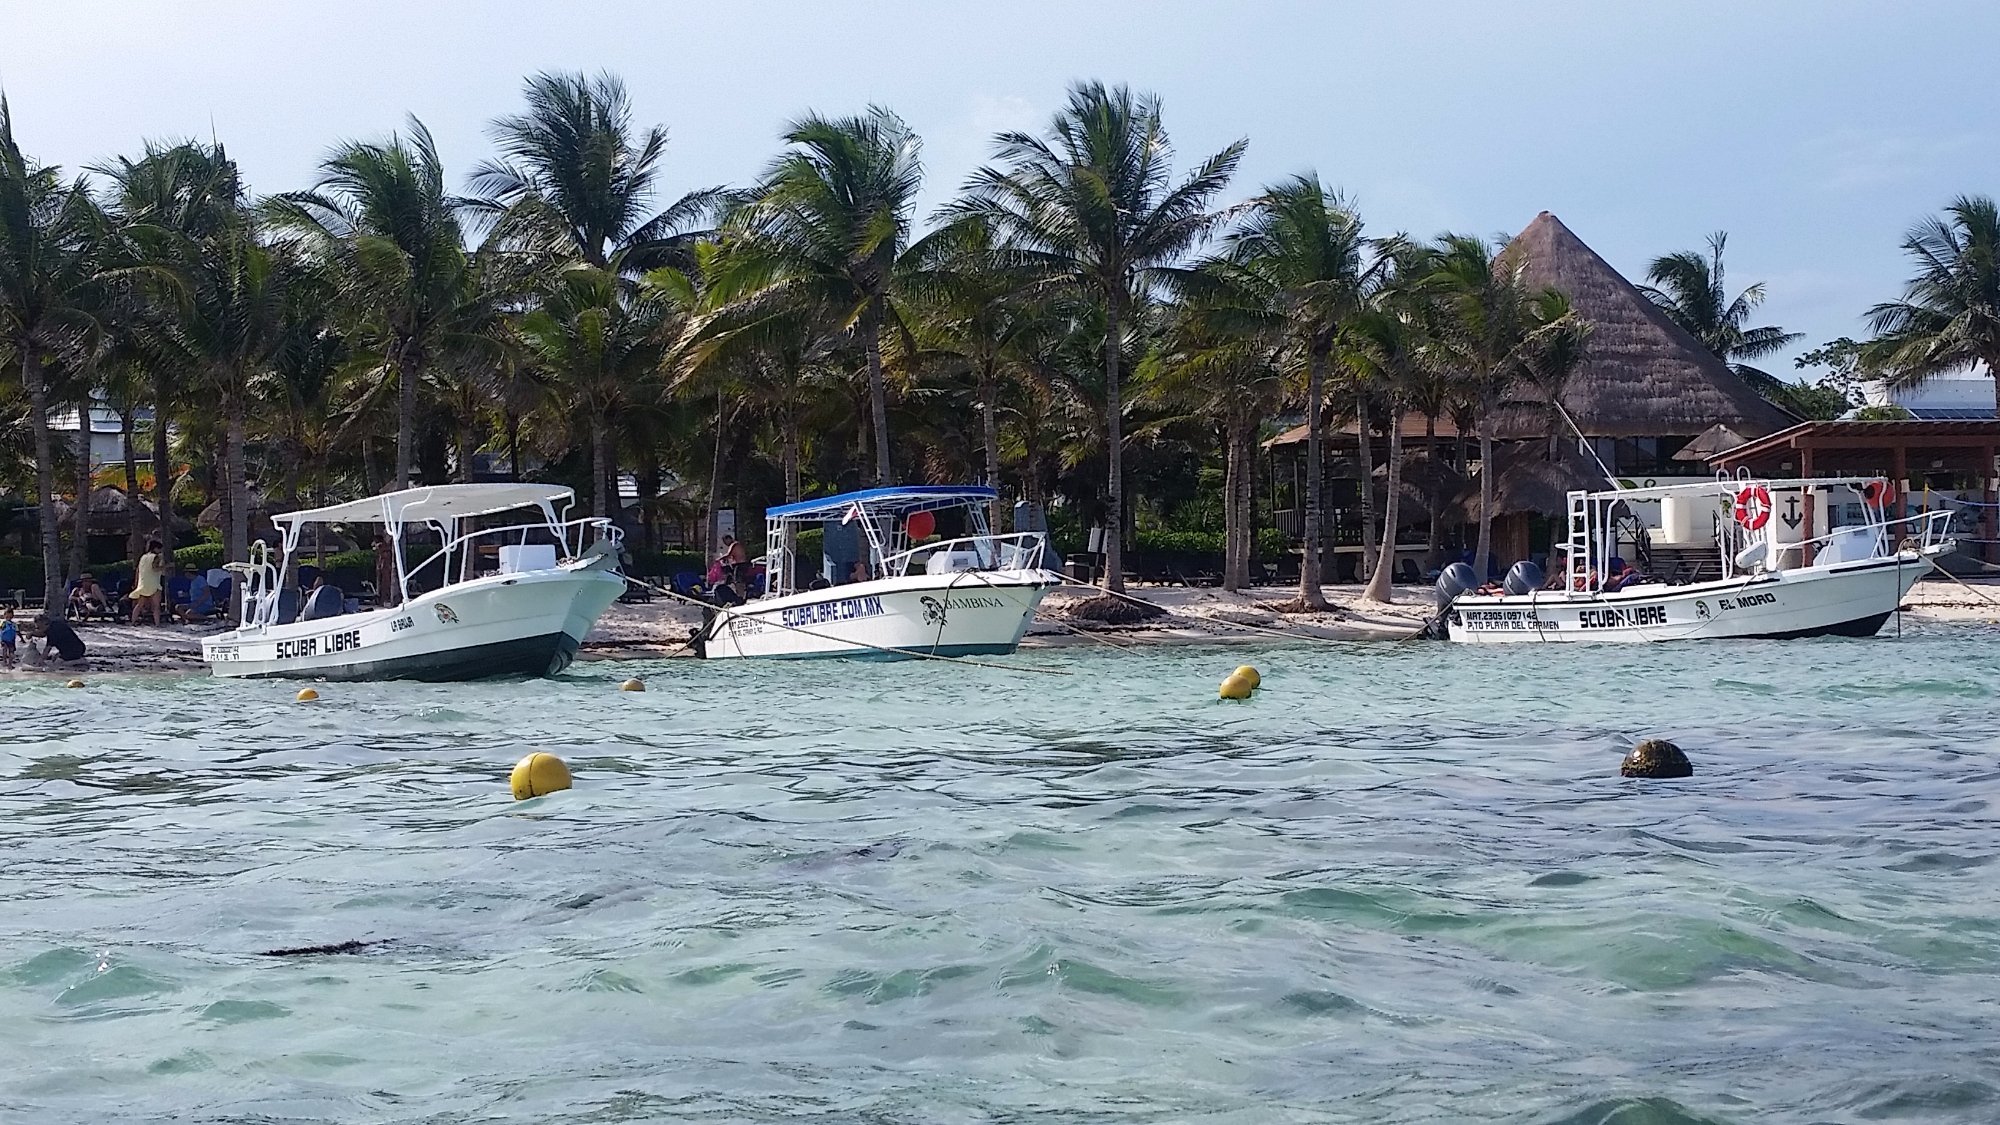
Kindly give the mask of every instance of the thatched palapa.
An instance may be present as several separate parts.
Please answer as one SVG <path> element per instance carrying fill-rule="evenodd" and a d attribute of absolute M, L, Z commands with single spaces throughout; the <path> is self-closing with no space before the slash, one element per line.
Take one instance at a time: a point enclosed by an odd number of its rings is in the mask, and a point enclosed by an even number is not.
<path fill-rule="evenodd" d="M 1594 325 L 1586 360 L 1563 394 L 1563 404 L 1584 434 L 1591 437 L 1693 436 L 1723 424 L 1743 435 L 1762 436 L 1790 426 L 1796 420 L 1761 397 L 1711 352 L 1676 324 L 1551 213 L 1543 211 L 1503 251 L 1520 259 L 1528 282 L 1567 294 L 1575 311 Z M 1507 437 L 1526 437 L 1547 431 L 1547 418 L 1527 390 L 1498 429 Z"/>

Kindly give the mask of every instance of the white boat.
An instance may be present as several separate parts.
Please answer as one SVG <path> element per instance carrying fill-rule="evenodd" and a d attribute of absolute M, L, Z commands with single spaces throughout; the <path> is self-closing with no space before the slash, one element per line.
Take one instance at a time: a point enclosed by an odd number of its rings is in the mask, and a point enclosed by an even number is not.
<path fill-rule="evenodd" d="M 833 657 L 906 658 L 1006 654 L 1015 651 L 1044 595 L 1062 580 L 1044 567 L 1045 533 L 991 534 L 985 509 L 997 496 L 993 488 L 974 486 L 907 486 L 870 489 L 767 510 L 766 593 L 742 606 L 715 608 L 697 636 L 697 650 L 707 658 L 768 657 Z M 809 524 L 823 529 L 825 549 L 818 576 L 800 587 L 795 545 Z M 966 535 L 925 543 L 938 513 L 960 519 Z M 866 577 L 850 581 L 855 562 L 865 567 Z"/>
<path fill-rule="evenodd" d="M 604 518 L 566 518 L 575 496 L 568 488 L 535 484 L 459 484 L 417 488 L 272 517 L 281 534 L 281 552 L 275 562 L 266 544 L 254 543 L 250 562 L 229 564 L 244 588 L 239 628 L 203 640 L 203 654 L 214 675 L 225 677 L 297 677 L 334 680 L 410 679 L 451 681 L 510 675 L 551 676 L 568 666 L 593 623 L 625 590 L 625 580 L 616 570 L 620 532 Z M 290 581 L 303 527 L 331 523 L 383 525 L 394 547 L 400 598 L 390 607 L 302 619 Z M 428 527 L 439 536 L 440 549 L 414 568 L 406 568 L 403 545 L 408 529 Z M 436 589 L 412 593 L 411 575 L 435 564 L 446 580 Z M 496 526 L 474 526 L 481 518 L 526 509 L 537 517 Z"/>
<path fill-rule="evenodd" d="M 1470 590 L 1469 568 L 1440 577 L 1440 618 L 1449 639 L 1469 643 L 1644 641 L 1735 638 L 1866 637 L 1876 633 L 1935 558 L 1956 549 L 1945 510 L 1890 521 L 1885 514 L 1896 498 L 1887 481 L 1862 476 L 1765 481 L 1744 476 L 1646 488 L 1570 493 L 1566 561 L 1546 583 L 1538 569 L 1518 563 L 1500 589 Z M 1626 582 L 1614 578 L 1626 561 L 1642 576 Z"/>

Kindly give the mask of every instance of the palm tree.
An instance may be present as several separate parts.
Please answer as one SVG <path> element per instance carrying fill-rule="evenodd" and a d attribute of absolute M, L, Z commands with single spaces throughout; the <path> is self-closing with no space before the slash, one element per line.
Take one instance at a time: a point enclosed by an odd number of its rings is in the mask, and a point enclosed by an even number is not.
<path fill-rule="evenodd" d="M 174 466 L 169 447 L 169 422 L 180 400 L 199 378 L 198 368 L 177 344 L 173 328 L 187 293 L 182 279 L 195 270 L 204 246 L 240 217 L 244 196 L 235 165 L 220 146 L 184 142 L 170 145 L 149 144 L 140 159 L 119 158 L 99 168 L 115 185 L 110 207 L 129 256 L 161 267 L 137 286 L 125 342 L 136 354 L 136 366 L 150 376 L 152 478 L 155 504 L 161 518 L 159 537 L 166 557 L 171 559 L 175 545 L 172 512 Z"/>
<path fill-rule="evenodd" d="M 1903 300 L 1875 305 L 1868 314 L 1875 337 L 1861 346 L 1861 367 L 1866 372 L 1887 378 L 1893 386 L 1910 386 L 1946 372 L 1980 364 L 1995 378 L 1996 410 L 2000 410 L 2000 210 L 1989 196 L 1960 196 L 1947 207 L 1944 215 L 1926 220 L 1909 230 L 1902 247 L 1918 263 L 1918 272 L 1906 283 Z"/>
<path fill-rule="evenodd" d="M 98 330 L 97 311 L 107 273 L 101 258 L 104 222 L 84 183 L 63 183 L 57 169 L 34 164 L 21 152 L 13 133 L 10 106 L 0 96 L 0 347 L 17 359 L 33 437 L 44 573 L 44 599 L 51 612 L 59 610 L 62 587 L 62 563 L 54 502 L 56 453 L 48 415 L 54 404 L 50 362 L 74 357 Z M 80 535 L 87 495 L 78 498 Z"/>
<path fill-rule="evenodd" d="M 615 415 L 653 395 L 671 308 L 658 292 L 646 290 L 627 296 L 620 278 L 627 268 L 616 254 L 601 268 L 579 264 L 562 271 L 534 309 L 520 318 L 514 332 L 530 361 L 540 367 L 553 385 L 556 398 L 584 416 L 591 450 L 593 511 L 599 517 L 611 516 L 614 489 L 612 422 Z"/>
<path fill-rule="evenodd" d="M 209 241 L 190 279 L 190 297 L 174 330 L 207 376 L 204 390 L 220 399 L 224 424 L 222 493 L 225 557 L 232 561 L 248 558 L 249 473 L 246 458 L 248 411 L 254 379 L 266 371 L 286 329 L 288 274 L 296 268 L 284 248 L 264 245 L 246 214 Z"/>
<path fill-rule="evenodd" d="M 1360 310 L 1378 269 L 1371 263 L 1359 216 L 1335 193 L 1325 188 L 1315 175 L 1305 173 L 1270 187 L 1250 203 L 1243 221 L 1226 237 L 1230 259 L 1263 290 L 1270 313 L 1281 320 L 1306 371 L 1307 466 L 1300 599 L 1312 609 L 1327 608 L 1321 586 L 1321 558 L 1324 542 L 1322 427 L 1325 383 L 1338 332 Z M 1359 424 L 1365 444 L 1368 421 L 1364 407 Z M 1364 478 L 1364 496 L 1371 487 Z"/>
<path fill-rule="evenodd" d="M 616 257 L 633 276 L 661 266 L 681 265 L 720 193 L 714 189 L 689 193 L 661 211 L 651 210 L 667 145 L 666 129 L 657 126 L 635 131 L 629 94 L 621 81 L 610 74 L 544 73 L 525 82 L 526 112 L 494 120 L 489 130 L 501 156 L 476 166 L 471 182 L 477 210 L 493 221 L 495 241 L 537 260 L 543 273 L 575 259 L 602 270 Z"/>
<path fill-rule="evenodd" d="M 1209 423 L 1219 431 L 1224 457 L 1223 501 L 1225 532 L 1224 589 L 1234 592 L 1250 584 L 1250 565 L 1254 547 L 1252 513 L 1255 441 L 1258 426 L 1281 406 L 1286 396 L 1286 335 L 1255 309 L 1260 294 L 1243 292 L 1234 282 L 1239 275 L 1225 261 L 1207 262 L 1198 279 L 1180 286 L 1185 295 L 1176 308 L 1160 346 L 1141 368 L 1147 395 Z"/>
<path fill-rule="evenodd" d="M 1210 206 L 1232 176 L 1248 142 L 1238 141 L 1200 163 L 1179 185 L 1171 182 L 1172 151 L 1157 98 L 1092 82 L 1072 86 L 1067 106 L 1056 114 L 1044 138 L 1009 131 L 996 137 L 996 156 L 1005 165 L 976 172 L 957 211 L 984 216 L 1018 263 L 1101 302 L 1104 313 L 1103 351 L 1108 503 L 1112 522 L 1106 545 L 1106 589 L 1123 592 L 1124 444 L 1120 367 L 1134 308 L 1164 271 L 1175 266 L 1210 233 L 1221 218 Z"/>
<path fill-rule="evenodd" d="M 1717 231 L 1708 237 L 1708 256 L 1688 250 L 1655 258 L 1647 273 L 1652 285 L 1641 287 L 1641 291 L 1673 320 L 1764 396 L 1785 405 L 1788 383 L 1743 361 L 1777 353 L 1803 337 L 1774 326 L 1746 327 L 1750 317 L 1766 298 L 1763 282 L 1752 284 L 1730 299 L 1725 287 L 1723 255 L 1728 233 Z"/>
<path fill-rule="evenodd" d="M 1341 363 L 1357 381 L 1370 385 L 1389 408 L 1386 499 L 1379 553 L 1362 596 L 1366 600 L 1387 603 L 1393 601 L 1393 576 L 1404 468 L 1403 421 L 1409 409 L 1426 398 L 1439 373 L 1439 357 L 1430 335 L 1435 312 L 1423 283 L 1431 268 L 1430 248 L 1398 242 L 1388 255 L 1393 269 L 1368 305 L 1342 332 L 1338 352 Z M 1364 473 L 1363 488 L 1372 493 L 1372 471 Z"/>
<path fill-rule="evenodd" d="M 1480 450 L 1480 515 L 1474 567 L 1483 572 L 1490 554 L 1494 475 L 1493 432 L 1504 395 L 1531 374 L 1533 362 L 1576 331 L 1576 318 L 1565 303 L 1549 297 L 1547 290 L 1533 288 L 1525 277 L 1526 259 L 1510 251 L 1495 255 L 1486 241 L 1475 236 L 1447 234 L 1440 241 L 1435 271 L 1422 283 L 1438 303 L 1436 340 L 1441 362 L 1460 373 L 1467 397 L 1475 404 Z"/>
<path fill-rule="evenodd" d="M 920 141 L 897 116 L 880 107 L 872 107 L 863 115 L 833 120 L 811 113 L 788 126 L 783 139 L 792 148 L 772 163 L 746 205 L 735 211 L 726 227 L 742 241 L 742 251 L 769 264 L 778 300 L 832 308 L 838 328 L 854 330 L 864 350 L 877 486 L 889 484 L 893 475 L 881 333 L 898 316 L 890 300 L 897 269 L 908 244 L 912 211 L 921 180 Z"/>
<path fill-rule="evenodd" d="M 1002 484 L 999 415 L 1002 382 L 1008 373 L 1008 346 L 1030 321 L 1021 297 L 1032 278 L 1006 261 L 996 244 L 992 225 L 976 214 L 947 224 L 911 247 L 903 284 L 920 316 L 920 325 L 930 345 L 952 356 L 973 374 L 980 424 L 984 482 L 997 488 Z M 998 528 L 998 498 L 989 519 Z"/>
<path fill-rule="evenodd" d="M 394 379 L 398 389 L 395 488 L 409 487 L 415 458 L 417 393 L 428 366 L 437 361 L 453 322 L 471 296 L 472 276 L 459 217 L 465 202 L 447 193 L 442 163 L 428 129 L 412 116 L 407 139 L 394 133 L 384 142 L 348 142 L 336 147 L 321 165 L 322 181 L 311 191 L 284 195 L 272 200 L 268 210 L 276 225 L 299 235 L 324 260 L 335 265 L 346 304 L 363 312 L 364 334 L 373 339 L 383 357 L 383 375 Z"/>

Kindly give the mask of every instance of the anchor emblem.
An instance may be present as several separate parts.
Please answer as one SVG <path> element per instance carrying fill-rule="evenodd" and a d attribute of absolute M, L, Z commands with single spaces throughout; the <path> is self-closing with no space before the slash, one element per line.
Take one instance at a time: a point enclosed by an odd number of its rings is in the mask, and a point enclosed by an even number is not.
<path fill-rule="evenodd" d="M 1795 494 L 1787 495 L 1786 512 L 1781 518 L 1788 527 L 1796 530 L 1802 522 L 1802 516 L 1800 512 L 1799 497 Z"/>

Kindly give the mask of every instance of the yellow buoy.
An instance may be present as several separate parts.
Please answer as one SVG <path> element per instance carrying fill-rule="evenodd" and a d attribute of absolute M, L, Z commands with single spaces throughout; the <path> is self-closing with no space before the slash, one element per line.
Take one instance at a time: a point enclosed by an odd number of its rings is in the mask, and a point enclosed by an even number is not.
<path fill-rule="evenodd" d="M 70 679 L 65 685 L 66 688 L 83 688 L 85 685 L 83 681 L 79 679 Z"/>
<path fill-rule="evenodd" d="M 631 678 L 622 682 L 619 689 L 623 691 L 640 692 L 646 691 L 645 685 L 642 680 L 635 678 Z"/>
<path fill-rule="evenodd" d="M 1244 665 L 1238 667 L 1233 674 L 1249 680 L 1253 689 L 1261 687 L 1261 675 L 1254 666 Z"/>
<path fill-rule="evenodd" d="M 535 752 L 521 759 L 510 774 L 510 786 L 515 800 L 522 800 L 545 795 L 570 788 L 572 783 L 570 771 L 561 758 L 544 752 Z"/>
<path fill-rule="evenodd" d="M 1250 698 L 1255 688 L 1254 683 L 1248 678 L 1238 673 L 1233 673 L 1222 681 L 1218 693 L 1220 698 L 1226 700 L 1242 700 Z"/>
<path fill-rule="evenodd" d="M 319 693 L 313 687 L 307 687 L 299 690 L 296 696 L 296 700 L 300 702 L 307 702 L 319 700 Z"/>

